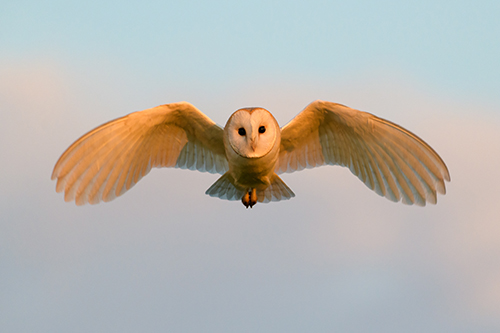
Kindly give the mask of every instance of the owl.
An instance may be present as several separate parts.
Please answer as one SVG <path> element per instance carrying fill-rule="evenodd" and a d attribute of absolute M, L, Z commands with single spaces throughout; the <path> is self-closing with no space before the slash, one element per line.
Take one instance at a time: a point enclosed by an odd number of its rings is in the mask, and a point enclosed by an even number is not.
<path fill-rule="evenodd" d="M 63 192 L 65 201 L 75 200 L 77 205 L 92 204 L 111 200 L 127 191 L 154 167 L 172 167 L 221 174 L 220 178 L 206 191 L 208 195 L 228 200 L 241 200 L 245 208 L 252 207 L 258 202 L 265 203 L 289 199 L 296 196 L 278 175 L 326 165 L 338 165 L 347 167 L 369 188 L 392 201 L 423 206 L 428 202 L 435 205 L 438 193 L 445 194 L 445 181 L 450 181 L 449 171 L 440 156 L 426 143 L 416 135 L 398 125 L 366 112 L 359 111 L 340 104 L 318 100 L 310 104 L 282 129 L 271 113 L 260 107 L 238 109 L 230 117 L 223 129 L 190 103 L 184 102 L 167 104 L 136 112 L 101 125 L 81 137 L 64 152 L 54 167 L 51 179 L 57 179 L 56 192 Z"/>

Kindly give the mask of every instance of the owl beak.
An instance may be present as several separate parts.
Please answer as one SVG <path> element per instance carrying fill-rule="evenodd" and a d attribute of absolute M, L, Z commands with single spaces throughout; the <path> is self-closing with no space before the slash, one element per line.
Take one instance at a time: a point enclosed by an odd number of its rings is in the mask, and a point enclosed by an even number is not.
<path fill-rule="evenodd" d="M 257 145 L 257 138 L 253 137 L 250 140 L 250 145 L 252 149 L 253 152 L 255 152 L 255 149 Z"/>

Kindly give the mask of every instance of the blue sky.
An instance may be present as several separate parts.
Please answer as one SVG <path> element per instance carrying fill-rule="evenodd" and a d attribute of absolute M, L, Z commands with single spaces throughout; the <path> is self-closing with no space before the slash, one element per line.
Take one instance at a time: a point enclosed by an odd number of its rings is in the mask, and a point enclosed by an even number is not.
<path fill-rule="evenodd" d="M 500 189 L 498 177 L 500 142 L 500 30 L 498 1 L 307 1 L 202 2 L 198 1 L 129 2 L 9 1 L 0 12 L 0 165 L 0 330 L 12 332 L 283 332 L 445 332 L 497 332 L 500 328 Z M 265 106 L 283 126 L 315 98 L 334 101 L 387 118 L 418 134 L 440 153 L 450 169 L 452 181 L 436 206 L 421 208 L 395 204 L 371 192 L 347 170 L 337 167 L 325 167 L 282 176 L 296 194 L 293 200 L 245 209 L 240 203 L 217 200 L 203 194 L 218 176 L 175 169 L 154 170 L 124 196 L 110 203 L 80 207 L 65 202 L 49 178 L 58 156 L 80 135 L 102 123 L 134 111 L 183 100 L 189 101 L 222 126 L 233 111 L 244 106 Z"/>

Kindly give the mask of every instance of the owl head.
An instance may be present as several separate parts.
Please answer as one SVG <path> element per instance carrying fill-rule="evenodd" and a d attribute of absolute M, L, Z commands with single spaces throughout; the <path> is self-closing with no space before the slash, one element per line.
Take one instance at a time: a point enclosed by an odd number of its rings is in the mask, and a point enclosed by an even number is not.
<path fill-rule="evenodd" d="M 262 108 L 243 108 L 234 112 L 227 122 L 224 130 L 227 134 L 225 135 L 233 151 L 244 158 L 259 158 L 268 154 L 279 140 L 280 134 L 280 129 L 277 122 L 270 112 Z"/>

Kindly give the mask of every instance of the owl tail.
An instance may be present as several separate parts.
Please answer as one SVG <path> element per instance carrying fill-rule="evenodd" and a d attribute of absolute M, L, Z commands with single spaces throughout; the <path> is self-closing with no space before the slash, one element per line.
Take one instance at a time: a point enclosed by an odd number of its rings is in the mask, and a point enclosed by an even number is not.
<path fill-rule="evenodd" d="M 266 203 L 274 201 L 288 200 L 296 196 L 293 192 L 282 180 L 277 174 L 274 174 L 270 185 L 263 191 L 257 190 L 258 202 Z"/>
<path fill-rule="evenodd" d="M 205 194 L 222 199 L 231 200 L 241 200 L 246 193 L 246 189 L 242 189 L 234 185 L 231 177 L 227 172 L 217 180 L 205 193 Z M 278 175 L 274 174 L 270 185 L 264 190 L 257 190 L 258 202 L 267 203 L 273 201 L 287 200 L 295 196 L 293 192 L 281 179 Z"/>
<path fill-rule="evenodd" d="M 246 191 L 245 189 L 238 188 L 233 184 L 233 180 L 227 171 L 226 173 L 219 178 L 205 193 L 206 194 L 213 197 L 218 197 L 222 199 L 234 201 L 232 200 L 241 200 Z"/>

